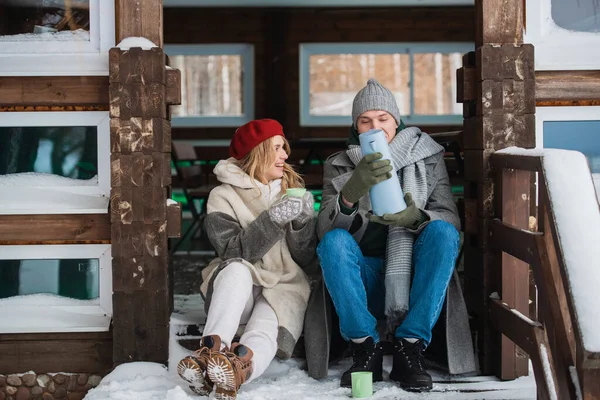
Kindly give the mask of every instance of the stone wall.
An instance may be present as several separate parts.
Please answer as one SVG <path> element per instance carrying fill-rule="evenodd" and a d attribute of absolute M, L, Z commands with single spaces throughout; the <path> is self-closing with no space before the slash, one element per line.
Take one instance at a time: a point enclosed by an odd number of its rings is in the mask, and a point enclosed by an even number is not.
<path fill-rule="evenodd" d="M 98 375 L 78 374 L 36 374 L 31 372 L 24 374 L 0 375 L 0 400 L 50 400 L 57 399 L 82 400 L 90 389 L 95 387 L 99 384 L 102 377 Z"/>

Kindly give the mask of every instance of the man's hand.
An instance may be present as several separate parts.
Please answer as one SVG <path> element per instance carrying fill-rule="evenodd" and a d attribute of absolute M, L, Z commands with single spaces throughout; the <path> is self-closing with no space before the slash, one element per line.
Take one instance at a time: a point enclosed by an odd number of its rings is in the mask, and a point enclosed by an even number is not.
<path fill-rule="evenodd" d="M 362 197 L 368 193 L 369 189 L 378 183 L 391 178 L 391 174 L 392 168 L 390 160 L 379 160 L 383 157 L 381 153 L 377 152 L 364 156 L 356 166 L 350 178 L 341 190 L 342 199 L 353 205 L 359 201 Z"/>
<path fill-rule="evenodd" d="M 407 208 L 395 214 L 385 214 L 382 216 L 373 215 L 369 216 L 370 221 L 376 222 L 385 225 L 390 225 L 408 228 L 411 229 L 416 229 L 423 223 L 428 220 L 427 215 L 416 206 L 410 193 L 405 193 L 404 199 L 407 205 Z"/>

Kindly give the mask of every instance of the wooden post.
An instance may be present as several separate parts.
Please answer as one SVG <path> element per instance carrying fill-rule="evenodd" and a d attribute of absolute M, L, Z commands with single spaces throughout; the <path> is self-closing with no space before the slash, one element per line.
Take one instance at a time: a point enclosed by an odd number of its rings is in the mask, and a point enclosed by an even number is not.
<path fill-rule="evenodd" d="M 111 235 L 113 262 L 113 331 L 114 335 L 113 362 L 148 361 L 167 363 L 168 359 L 168 328 L 171 309 L 171 287 L 168 268 L 167 227 L 166 205 L 168 188 L 171 183 L 170 154 L 171 149 L 170 124 L 167 119 L 166 88 L 166 60 L 162 49 L 143 50 L 139 47 L 126 50 L 114 48 L 109 51 L 110 67 L 111 166 Z"/>
<path fill-rule="evenodd" d="M 162 48 L 162 0 L 117 0 L 117 43 L 128 37 L 144 37 L 158 46 L 147 51 L 135 46 L 129 50 L 114 48 L 109 51 L 109 89 L 111 164 L 111 236 L 113 263 L 113 364 L 134 361 L 168 362 L 169 320 L 172 306 L 171 283 L 169 271 L 167 235 L 167 199 L 171 182 L 171 129 L 167 114 L 167 99 L 177 97 L 173 90 L 167 90 L 166 58 Z M 173 75 L 176 84 L 177 73 Z"/>
<path fill-rule="evenodd" d="M 495 215 L 494 196 L 499 194 L 494 187 L 494 177 L 489 162 L 490 155 L 497 150 L 511 146 L 535 148 L 535 92 L 533 46 L 522 43 L 523 4 L 521 0 L 476 0 L 476 50 L 463 56 L 463 67 L 456 72 L 459 82 L 457 100 L 463 102 L 465 165 L 465 287 L 467 305 L 477 322 L 477 344 L 481 369 L 484 374 L 495 373 L 503 379 L 511 379 L 527 374 L 527 358 L 517 351 L 516 346 L 504 339 L 491 327 L 489 319 L 489 295 L 497 291 L 504 301 L 528 316 L 528 291 L 528 269 L 515 263 L 510 256 L 495 253 L 488 245 L 490 221 Z M 529 191 L 528 176 L 520 176 L 505 195 L 505 201 L 517 201 L 516 197 L 524 193 L 528 205 Z M 528 229 L 528 210 L 520 209 L 513 214 L 498 215 L 517 227 Z M 500 271 L 504 274 L 500 282 Z"/>
<path fill-rule="evenodd" d="M 163 0 L 116 0 L 116 28 L 117 38 L 116 43 L 120 43 L 124 39 L 128 37 L 142 37 L 147 39 L 159 47 L 163 48 Z"/>

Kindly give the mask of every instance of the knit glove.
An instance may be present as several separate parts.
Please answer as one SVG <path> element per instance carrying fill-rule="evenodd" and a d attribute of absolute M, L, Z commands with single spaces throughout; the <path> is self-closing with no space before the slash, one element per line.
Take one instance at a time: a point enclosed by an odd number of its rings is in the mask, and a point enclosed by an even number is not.
<path fill-rule="evenodd" d="M 268 213 L 272 221 L 278 225 L 282 227 L 300 215 L 303 209 L 303 198 L 285 196 L 281 199 L 276 202 L 269 208 Z"/>
<path fill-rule="evenodd" d="M 308 189 L 302 198 L 302 209 L 299 215 L 292 221 L 292 225 L 295 230 L 299 230 L 301 228 L 314 217 L 314 200 L 313 195 Z"/>
<path fill-rule="evenodd" d="M 421 210 L 415 204 L 410 193 L 406 193 L 404 197 L 407 207 L 406 209 L 394 214 L 385 214 L 382 216 L 370 215 L 369 217 L 370 221 L 376 222 L 385 225 L 390 225 L 412 229 L 416 229 L 423 223 L 428 220 L 428 216 Z"/>
<path fill-rule="evenodd" d="M 390 160 L 381 160 L 382 154 L 377 152 L 364 156 L 356 166 L 350 178 L 343 187 L 341 191 L 343 198 L 348 202 L 354 204 L 358 202 L 362 197 L 368 193 L 369 189 L 378 183 L 391 178 L 391 174 L 392 168 Z"/>

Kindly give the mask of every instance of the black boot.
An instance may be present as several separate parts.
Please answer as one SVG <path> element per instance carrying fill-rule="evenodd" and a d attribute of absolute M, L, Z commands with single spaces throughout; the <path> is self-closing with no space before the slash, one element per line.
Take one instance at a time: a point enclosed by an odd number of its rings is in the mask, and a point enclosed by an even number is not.
<path fill-rule="evenodd" d="M 360 343 L 350 342 L 350 346 L 352 354 L 353 362 L 352 366 L 342 374 L 340 385 L 342 387 L 351 387 L 351 373 L 361 371 L 371 371 L 373 374 L 373 380 L 374 382 L 382 380 L 382 368 L 383 354 L 381 346 L 379 343 L 375 344 L 372 337 L 368 337 L 364 342 Z"/>
<path fill-rule="evenodd" d="M 432 389 L 432 378 L 427 372 L 424 365 L 424 355 L 425 345 L 421 339 L 412 344 L 404 339 L 396 339 L 394 344 L 393 367 L 390 376 L 391 380 L 399 382 L 401 387 L 405 390 L 410 391 L 428 391 Z"/>

